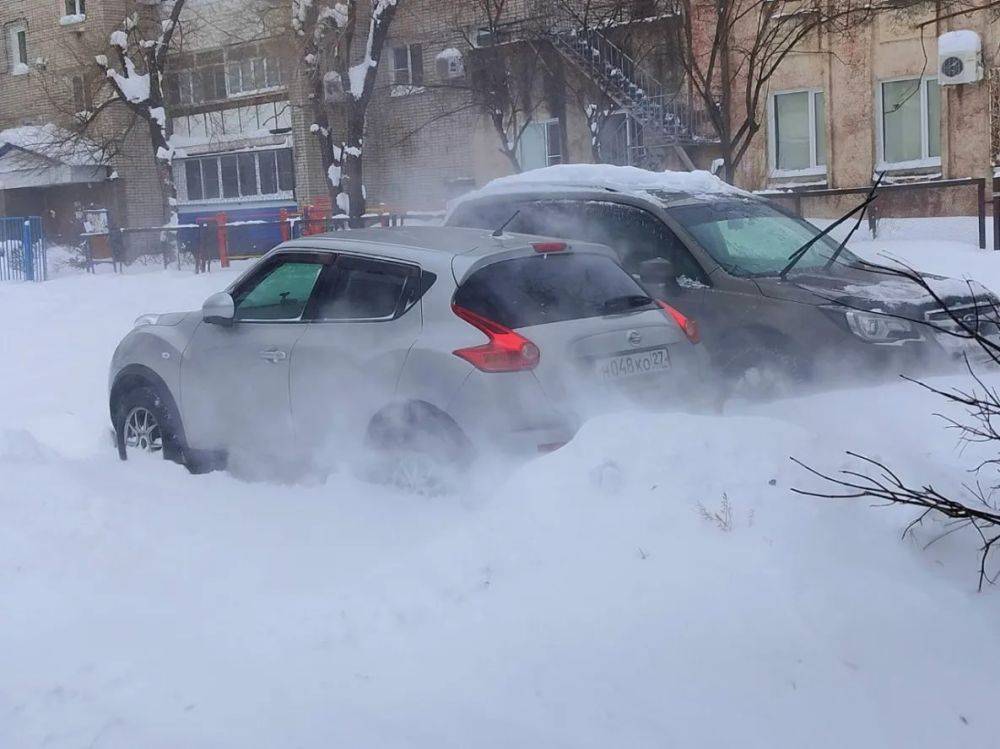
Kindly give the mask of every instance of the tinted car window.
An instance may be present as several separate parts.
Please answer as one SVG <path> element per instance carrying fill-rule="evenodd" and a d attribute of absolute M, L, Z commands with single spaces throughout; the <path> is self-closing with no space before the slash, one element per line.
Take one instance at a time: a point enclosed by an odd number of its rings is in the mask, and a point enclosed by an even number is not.
<path fill-rule="evenodd" d="M 323 267 L 319 262 L 280 261 L 262 270 L 259 276 L 237 291 L 235 296 L 236 318 L 242 320 L 275 321 L 297 320 L 301 318 Z"/>
<path fill-rule="evenodd" d="M 651 306 L 639 285 L 616 263 L 609 257 L 591 254 L 566 253 L 562 254 L 547 254 L 498 262 L 473 273 L 457 290 L 454 300 L 456 304 L 502 325 L 514 329 L 541 324 L 606 315 L 610 313 Z"/>
<path fill-rule="evenodd" d="M 670 209 L 671 215 L 690 232 L 711 256 L 732 274 L 744 276 L 762 276 L 777 275 L 788 264 L 790 256 L 797 250 L 819 234 L 819 230 L 804 220 L 784 213 L 769 204 L 754 200 L 727 200 L 707 202 Z M 815 269 L 826 264 L 839 245 L 828 237 L 823 237 L 813 245 L 795 266 L 795 270 Z M 849 264 L 858 260 L 848 251 L 843 250 L 837 261 Z"/>
<path fill-rule="evenodd" d="M 640 208 L 610 201 L 578 200 L 536 200 L 517 203 L 482 203 L 459 207 L 449 224 L 479 228 L 496 228 L 517 210 L 521 211 L 507 229 L 513 231 L 585 241 L 608 245 L 617 252 L 622 264 L 629 273 L 639 274 L 641 263 L 656 258 L 665 257 L 672 261 L 677 274 L 702 283 L 708 283 L 707 277 L 683 244 L 663 222 L 652 214 Z"/>
<path fill-rule="evenodd" d="M 336 265 L 329 269 L 317 294 L 315 310 L 311 317 L 318 320 L 344 320 L 391 319 L 399 310 L 406 291 L 408 280 L 414 276 L 414 272 L 403 266 L 341 255 Z"/>

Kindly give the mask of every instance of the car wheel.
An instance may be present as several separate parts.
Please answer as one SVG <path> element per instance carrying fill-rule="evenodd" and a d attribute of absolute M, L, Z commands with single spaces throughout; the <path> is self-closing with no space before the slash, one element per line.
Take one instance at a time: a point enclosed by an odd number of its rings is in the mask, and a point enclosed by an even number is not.
<path fill-rule="evenodd" d="M 159 393 L 153 387 L 143 386 L 128 391 L 119 399 L 115 409 L 115 430 L 119 455 L 124 460 L 140 455 L 149 455 L 183 463 L 184 451 L 179 426 Z"/>
<path fill-rule="evenodd" d="M 789 395 L 805 378 L 805 367 L 800 358 L 791 353 L 783 346 L 768 341 L 745 346 L 731 357 L 725 368 L 728 394 L 730 398 L 753 400 L 771 400 Z"/>
<path fill-rule="evenodd" d="M 368 470 L 369 478 L 377 483 L 387 484 L 417 494 L 432 496 L 449 493 L 456 477 L 460 476 L 471 465 L 472 451 L 469 441 L 453 421 L 443 413 L 423 404 L 408 404 L 383 411 L 374 418 L 369 427 L 366 441 L 374 458 Z"/>

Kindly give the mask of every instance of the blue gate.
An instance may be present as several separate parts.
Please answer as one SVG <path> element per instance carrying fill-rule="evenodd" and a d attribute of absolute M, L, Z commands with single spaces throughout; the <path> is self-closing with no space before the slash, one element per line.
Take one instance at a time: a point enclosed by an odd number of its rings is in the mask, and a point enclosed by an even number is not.
<path fill-rule="evenodd" d="M 46 245 L 40 217 L 12 217 L 0 219 L 0 281 L 11 280 L 43 281 L 47 279 Z"/>

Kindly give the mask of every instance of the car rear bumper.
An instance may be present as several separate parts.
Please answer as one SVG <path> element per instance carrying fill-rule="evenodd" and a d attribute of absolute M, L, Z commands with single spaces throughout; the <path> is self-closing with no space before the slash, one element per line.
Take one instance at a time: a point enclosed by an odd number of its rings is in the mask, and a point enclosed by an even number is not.
<path fill-rule="evenodd" d="M 470 374 L 447 408 L 449 414 L 479 451 L 497 452 L 520 457 L 529 457 L 550 451 L 568 442 L 578 430 L 581 422 L 579 415 L 568 408 L 561 408 L 546 394 L 532 372 L 486 373 L 476 371 Z"/>

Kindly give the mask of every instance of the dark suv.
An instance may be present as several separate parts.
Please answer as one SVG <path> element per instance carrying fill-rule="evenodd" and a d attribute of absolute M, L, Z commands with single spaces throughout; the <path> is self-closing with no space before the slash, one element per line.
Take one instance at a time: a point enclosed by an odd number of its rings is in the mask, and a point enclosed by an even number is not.
<path fill-rule="evenodd" d="M 624 267 L 656 298 L 664 298 L 700 322 L 704 341 L 718 370 L 753 390 L 772 388 L 776 380 L 807 379 L 821 371 L 845 373 L 880 371 L 895 373 L 958 357 L 965 346 L 963 340 L 937 332 L 922 322 L 952 325 L 950 316 L 915 283 L 873 272 L 845 249 L 831 262 L 839 243 L 825 236 L 815 243 L 786 275 L 781 274 L 795 251 L 820 233 L 816 227 L 759 197 L 729 188 L 703 192 L 656 189 L 645 182 L 631 187 L 626 180 L 638 170 L 621 170 L 626 179 L 612 184 L 558 180 L 560 167 L 551 167 L 554 180 L 506 178 L 458 201 L 447 214 L 447 225 L 495 229 L 508 221 L 507 230 L 598 242 L 615 248 Z M 942 300 L 953 310 L 985 305 L 988 291 L 962 282 L 936 279 Z"/>

